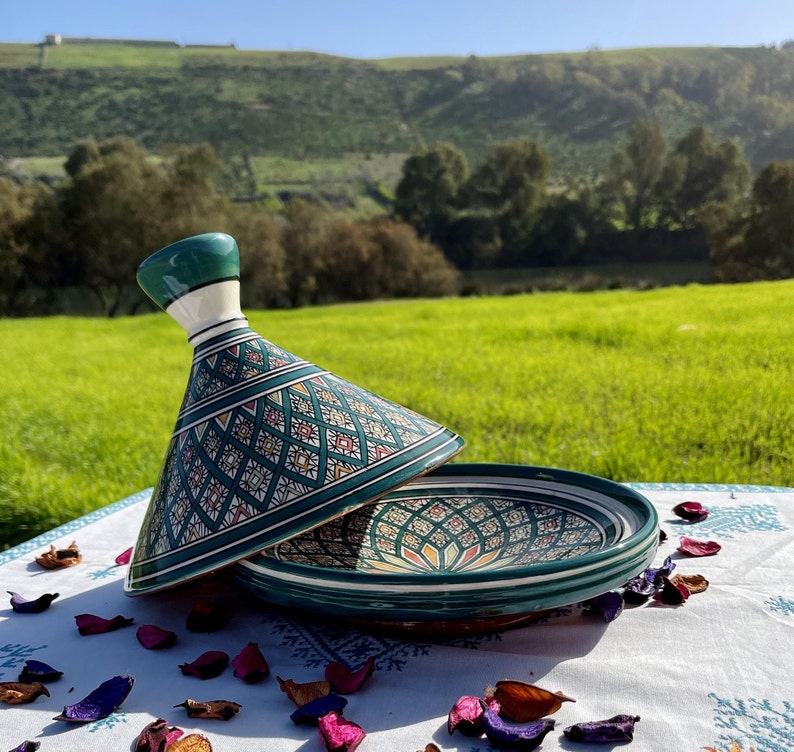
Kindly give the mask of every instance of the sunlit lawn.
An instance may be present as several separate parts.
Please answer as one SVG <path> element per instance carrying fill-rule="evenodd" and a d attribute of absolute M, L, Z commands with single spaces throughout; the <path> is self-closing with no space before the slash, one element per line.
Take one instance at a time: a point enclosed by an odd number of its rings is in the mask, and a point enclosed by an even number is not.
<path fill-rule="evenodd" d="M 427 415 L 461 433 L 469 444 L 455 462 L 481 461 L 563 467 L 624 481 L 672 481 L 746 483 L 794 486 L 794 281 L 746 285 L 669 288 L 644 292 L 559 293 L 518 296 L 375 303 L 284 311 L 248 311 L 252 328 L 267 339 L 358 384 Z M 78 318 L 0 320 L 4 391 L 0 400 L 0 546 L 17 542 L 64 521 L 153 485 L 183 394 L 192 354 L 183 331 L 164 313 L 115 320 Z"/>

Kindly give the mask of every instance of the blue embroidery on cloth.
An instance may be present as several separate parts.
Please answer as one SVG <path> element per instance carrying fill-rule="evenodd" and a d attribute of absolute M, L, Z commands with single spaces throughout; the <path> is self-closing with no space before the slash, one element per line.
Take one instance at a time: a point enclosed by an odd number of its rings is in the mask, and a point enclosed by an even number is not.
<path fill-rule="evenodd" d="M 787 616 L 794 616 L 794 600 L 788 599 L 781 596 L 768 598 L 765 604 L 771 611 L 781 613 Z"/>
<path fill-rule="evenodd" d="M 777 509 L 774 505 L 759 505 L 743 505 L 736 507 L 723 507 L 711 505 L 705 505 L 710 513 L 706 519 L 697 523 L 693 528 L 700 538 L 702 533 L 709 532 L 725 538 L 733 538 L 735 534 L 754 532 L 784 532 L 787 528 L 779 521 Z M 681 523 L 688 527 L 693 523 Z"/>
<path fill-rule="evenodd" d="M 35 647 L 28 645 L 10 643 L 0 646 L 0 669 L 13 668 L 20 666 L 37 651 L 46 648 L 48 645 L 42 645 Z M 0 677 L 4 676 L 4 672 L 0 670 Z"/>
<path fill-rule="evenodd" d="M 127 723 L 127 719 L 126 715 L 123 711 L 117 710 L 105 717 L 92 722 L 88 726 L 88 732 L 93 733 L 105 729 L 111 729 L 122 723 Z"/>
<path fill-rule="evenodd" d="M 728 699 L 718 697 L 714 692 L 707 695 L 717 703 L 714 720 L 716 728 L 726 730 L 718 738 L 717 743 L 729 747 L 734 742 L 766 752 L 790 752 L 794 747 L 794 703 L 783 701 L 782 708 L 776 708 L 769 699 L 741 698 Z"/>

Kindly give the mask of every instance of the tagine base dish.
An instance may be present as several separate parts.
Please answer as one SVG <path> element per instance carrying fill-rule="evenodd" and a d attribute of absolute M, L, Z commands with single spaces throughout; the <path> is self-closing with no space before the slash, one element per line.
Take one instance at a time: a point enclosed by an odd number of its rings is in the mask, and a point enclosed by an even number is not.
<path fill-rule="evenodd" d="M 267 602 L 335 617 L 383 631 L 458 633 L 499 630 L 529 622 L 541 612 L 571 605 L 621 586 L 651 563 L 658 544 L 658 518 L 652 505 L 644 497 L 622 485 L 590 475 L 554 469 L 515 465 L 449 463 L 369 504 L 233 565 L 237 582 Z"/>

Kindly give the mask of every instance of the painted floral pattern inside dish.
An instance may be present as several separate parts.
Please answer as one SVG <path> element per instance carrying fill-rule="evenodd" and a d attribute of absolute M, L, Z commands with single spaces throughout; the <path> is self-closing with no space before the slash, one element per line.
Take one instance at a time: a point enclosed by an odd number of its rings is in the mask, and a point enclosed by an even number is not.
<path fill-rule="evenodd" d="M 606 527 L 601 522 L 560 506 L 528 501 L 484 490 L 463 495 L 413 496 L 371 504 L 281 544 L 267 553 L 276 558 L 302 564 L 363 572 L 472 572 L 523 566 L 532 563 L 577 557 L 603 547 L 614 533 L 614 526 Z"/>

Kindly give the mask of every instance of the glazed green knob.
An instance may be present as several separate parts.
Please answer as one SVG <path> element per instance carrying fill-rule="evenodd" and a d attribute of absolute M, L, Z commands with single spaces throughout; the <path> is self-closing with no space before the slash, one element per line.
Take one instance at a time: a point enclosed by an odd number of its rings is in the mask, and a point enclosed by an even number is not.
<path fill-rule="evenodd" d="M 236 241 L 229 235 L 222 233 L 206 233 L 181 240 L 165 247 L 142 262 L 137 270 L 137 280 L 144 292 L 164 311 L 176 300 L 193 291 L 214 283 L 231 280 L 239 280 L 239 254 Z"/>
<path fill-rule="evenodd" d="M 236 241 L 225 233 L 208 233 L 184 239 L 165 247 L 142 262 L 138 269 L 137 277 L 140 287 L 156 304 L 170 315 L 187 331 L 189 341 L 194 347 L 210 338 L 247 324 L 247 320 L 240 310 L 239 255 Z"/>

